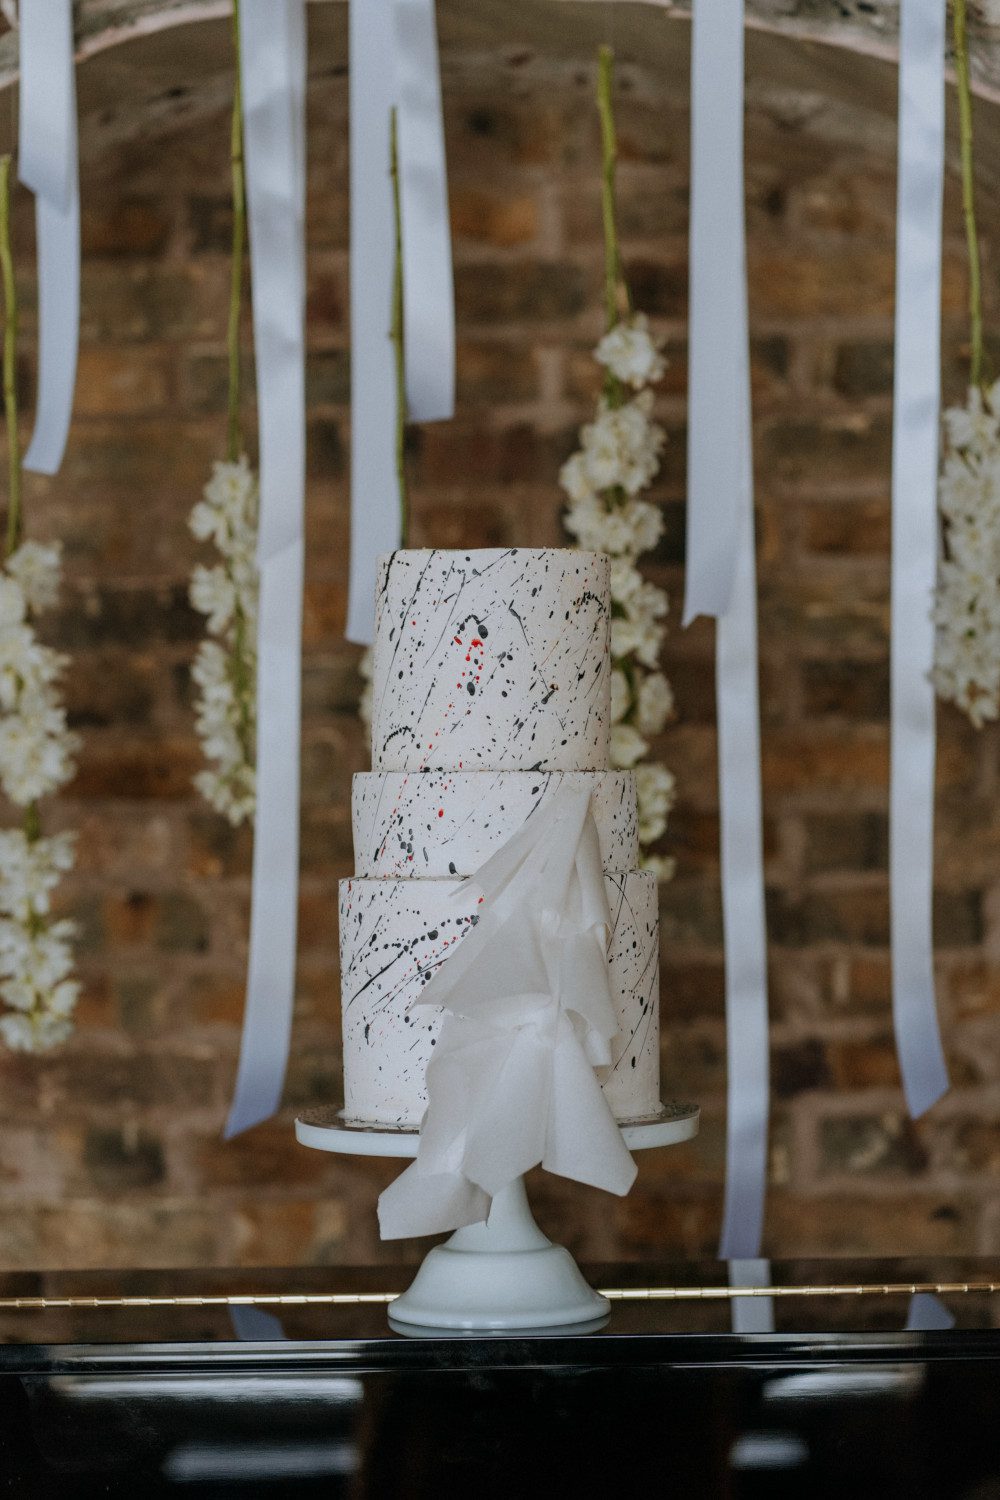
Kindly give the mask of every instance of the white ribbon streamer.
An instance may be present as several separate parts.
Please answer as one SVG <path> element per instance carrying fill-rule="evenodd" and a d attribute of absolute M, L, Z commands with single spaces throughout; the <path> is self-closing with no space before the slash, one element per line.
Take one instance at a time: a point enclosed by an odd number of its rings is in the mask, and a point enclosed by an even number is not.
<path fill-rule="evenodd" d="M 890 888 L 894 1026 L 905 1095 L 911 1116 L 920 1116 L 949 1088 L 935 1001 L 932 924 L 935 703 L 931 678 L 935 638 L 931 610 L 938 551 L 937 491 L 940 388 L 940 306 L 944 125 L 945 0 L 904 0 L 901 7 L 892 502 Z"/>
<path fill-rule="evenodd" d="M 440 71 L 435 18 L 434 0 L 394 0 L 395 43 L 404 296 L 404 343 L 408 415 L 416 422 L 450 419 L 455 409 L 455 323 L 452 261 Z"/>
<path fill-rule="evenodd" d="M 71 0 L 22 0 L 19 9 L 20 92 L 18 177 L 35 194 L 38 279 L 38 389 L 34 435 L 23 460 L 26 470 L 53 475 L 61 465 L 70 426 L 78 356 L 80 297 L 80 215 L 73 21 Z"/>
<path fill-rule="evenodd" d="M 767 1172 L 768 1074 L 768 1025 L 756 632 L 756 595 L 743 162 L 743 0 L 701 0 L 693 8 L 687 560 L 684 623 L 701 614 L 717 616 L 716 658 L 723 915 L 725 945 L 728 1082 L 726 1186 L 720 1256 L 754 1258 L 760 1248 Z"/>
<path fill-rule="evenodd" d="M 305 469 L 304 261 L 306 44 L 304 0 L 241 0 L 244 131 L 260 434 L 259 597 L 257 704 L 257 788 L 248 987 L 236 1091 L 225 1131 L 227 1138 L 270 1116 L 279 1106 L 288 1057 L 294 995 L 298 869 L 300 699 Z"/>
<path fill-rule="evenodd" d="M 734 1333 L 746 1335 L 774 1332 L 775 1325 L 773 1296 L 734 1297 L 731 1302 L 731 1326 Z M 767 1259 L 751 1258 L 747 1259 L 731 1259 L 728 1263 L 728 1279 L 731 1288 L 762 1288 L 772 1286 L 771 1262 Z"/>
<path fill-rule="evenodd" d="M 610 989 L 606 950 L 611 921 L 589 791 L 564 787 L 474 877 L 471 884 L 483 894 L 479 921 L 421 992 L 417 1005 L 444 1006 L 445 1017 L 427 1073 L 428 1103 L 415 1162 L 379 1198 L 380 1228 L 384 1239 L 423 1235 L 485 1221 L 493 1197 L 537 1163 L 555 1173 L 623 1195 L 632 1184 L 636 1170 L 601 1088 L 595 1068 L 609 1068 L 618 1024 Z"/>
<path fill-rule="evenodd" d="M 907 1318 L 904 1327 L 906 1331 L 927 1331 L 946 1330 L 955 1326 L 956 1318 L 933 1293 L 920 1292 L 912 1294 L 908 1309 Z"/>
<path fill-rule="evenodd" d="M 401 545 L 400 499 L 395 457 L 396 397 L 394 354 L 390 337 L 395 234 L 390 163 L 390 113 L 397 108 L 404 289 L 404 342 L 409 413 L 418 421 L 449 418 L 454 410 L 454 302 L 441 93 L 433 0 L 350 0 L 349 17 L 351 226 L 351 536 L 347 638 L 367 645 L 373 638 L 377 556 Z"/>
<path fill-rule="evenodd" d="M 691 118 L 691 194 L 689 308 L 689 407 L 687 544 L 683 625 L 702 613 L 720 618 L 730 607 L 742 534 L 741 505 L 745 480 L 742 444 L 731 438 L 729 425 L 748 399 L 746 283 L 743 168 L 743 0 L 703 0 L 692 7 Z"/>
<path fill-rule="evenodd" d="M 373 639 L 377 557 L 398 547 L 401 539 L 400 498 L 395 455 L 396 395 L 394 353 L 390 337 L 394 246 L 393 202 L 390 175 L 390 115 L 395 102 L 391 0 L 349 0 L 351 427 L 351 523 L 347 639 L 368 645 Z"/>

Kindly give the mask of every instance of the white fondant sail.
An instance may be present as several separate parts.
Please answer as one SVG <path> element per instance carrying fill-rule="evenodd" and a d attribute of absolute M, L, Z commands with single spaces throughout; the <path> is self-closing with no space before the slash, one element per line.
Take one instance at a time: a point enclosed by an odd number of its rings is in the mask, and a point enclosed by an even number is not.
<path fill-rule="evenodd" d="M 340 923 L 344 1048 L 345 1112 L 348 1118 L 394 1124 L 418 1125 L 426 1105 L 425 1073 L 443 1017 L 437 1008 L 413 1006 L 423 987 L 476 922 L 478 899 L 473 883 L 463 888 L 458 881 L 352 879 L 340 882 Z M 654 1114 L 659 1110 L 658 939 L 657 885 L 652 873 L 636 870 L 604 876 L 613 925 L 608 950 L 611 985 L 620 1031 L 612 1045 L 613 1067 L 604 1082 L 605 1095 L 617 1119 L 632 1119 Z"/>

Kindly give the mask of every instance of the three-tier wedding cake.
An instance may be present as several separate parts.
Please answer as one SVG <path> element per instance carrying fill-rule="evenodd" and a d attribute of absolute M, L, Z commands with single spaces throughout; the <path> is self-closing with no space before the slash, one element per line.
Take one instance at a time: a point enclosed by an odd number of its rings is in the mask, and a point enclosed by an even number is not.
<path fill-rule="evenodd" d="M 657 889 L 654 874 L 636 869 L 638 851 L 635 783 L 632 772 L 610 769 L 610 591 L 608 557 L 574 549 L 519 549 L 471 551 L 397 551 L 379 560 L 373 675 L 372 771 L 353 778 L 353 828 L 357 875 L 341 882 L 340 907 L 345 1103 L 347 1120 L 380 1125 L 419 1125 L 427 1103 L 425 1076 L 442 1020 L 437 1008 L 412 1004 L 476 921 L 479 899 L 473 883 L 463 884 L 535 814 L 567 779 L 590 790 L 612 920 L 607 955 L 619 1030 L 603 1092 L 618 1121 L 651 1117 L 659 1112 L 658 940 Z"/>

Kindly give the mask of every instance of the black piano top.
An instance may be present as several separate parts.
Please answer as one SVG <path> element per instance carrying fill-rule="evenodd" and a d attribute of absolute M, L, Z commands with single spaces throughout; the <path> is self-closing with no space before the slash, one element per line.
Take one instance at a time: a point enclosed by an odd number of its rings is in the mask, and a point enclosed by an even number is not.
<path fill-rule="evenodd" d="M 759 1276 L 735 1263 L 693 1262 L 584 1266 L 590 1283 L 613 1295 L 607 1325 L 592 1332 L 550 1330 L 537 1334 L 402 1336 L 389 1327 L 386 1302 L 412 1280 L 413 1268 L 296 1268 L 0 1273 L 0 1369 L 18 1373 L 118 1367 L 168 1368 L 321 1365 L 349 1370 L 599 1366 L 696 1359 L 726 1363 L 762 1356 L 779 1359 L 836 1353 L 836 1359 L 995 1357 L 1000 1351 L 1000 1260 L 849 1260 L 783 1260 L 770 1263 L 771 1295 L 764 1299 Z M 758 1295 L 735 1296 L 744 1287 Z"/>
<path fill-rule="evenodd" d="M 534 1496 L 679 1495 L 727 1500 L 830 1500 L 877 1495 L 880 1500 L 986 1500 L 1000 1494 L 999 1265 L 991 1261 L 774 1262 L 772 1300 L 728 1297 L 754 1273 L 716 1263 L 590 1266 L 591 1283 L 618 1293 L 671 1289 L 675 1297 L 617 1296 L 606 1326 L 597 1332 L 401 1337 L 389 1329 L 385 1301 L 332 1300 L 395 1294 L 412 1279 L 407 1268 L 11 1274 L 0 1278 L 0 1472 L 5 1492 L 30 1500 L 134 1500 L 183 1495 L 342 1500 L 530 1500 Z"/>

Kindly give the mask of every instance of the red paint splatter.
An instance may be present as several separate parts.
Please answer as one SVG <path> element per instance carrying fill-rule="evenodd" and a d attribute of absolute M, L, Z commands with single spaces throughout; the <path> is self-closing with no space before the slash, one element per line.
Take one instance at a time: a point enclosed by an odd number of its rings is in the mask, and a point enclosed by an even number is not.
<path fill-rule="evenodd" d="M 438 814 L 439 818 L 443 818 L 444 814 L 444 809 L 440 807 Z"/>

